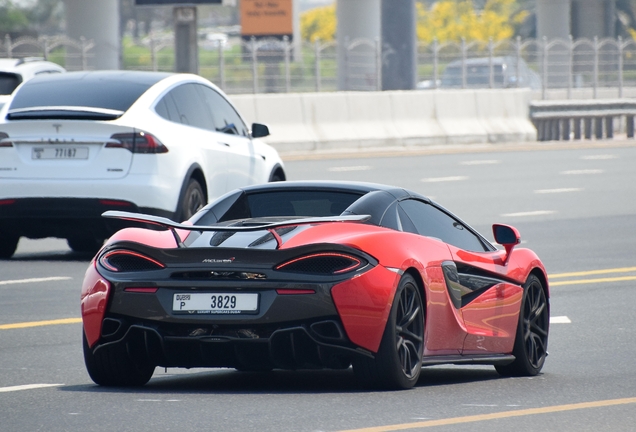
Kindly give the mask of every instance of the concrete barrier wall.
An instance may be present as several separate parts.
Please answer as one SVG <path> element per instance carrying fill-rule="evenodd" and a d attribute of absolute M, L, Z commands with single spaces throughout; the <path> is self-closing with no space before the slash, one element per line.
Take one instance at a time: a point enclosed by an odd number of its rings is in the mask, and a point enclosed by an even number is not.
<path fill-rule="evenodd" d="M 385 147 L 535 141 L 538 133 L 529 119 L 530 90 L 522 89 L 500 90 L 446 90 L 424 91 L 358 92 L 233 95 L 229 97 L 249 123 L 256 122 L 268 124 L 272 135 L 264 139 L 283 153 L 343 149 L 361 149 L 373 147 Z"/>

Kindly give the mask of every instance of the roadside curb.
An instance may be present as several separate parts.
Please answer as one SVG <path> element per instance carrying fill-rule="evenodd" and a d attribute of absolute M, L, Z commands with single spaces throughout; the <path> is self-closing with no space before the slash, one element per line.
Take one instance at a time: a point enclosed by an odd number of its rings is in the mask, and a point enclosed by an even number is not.
<path fill-rule="evenodd" d="M 558 141 L 481 144 L 436 145 L 416 147 L 397 146 L 377 147 L 372 147 L 364 149 L 356 148 L 343 148 L 335 150 L 294 151 L 278 152 L 284 161 L 317 160 L 330 159 L 352 159 L 430 155 L 446 154 L 508 152 L 519 151 L 592 149 L 636 147 L 636 140 L 629 140 L 625 137 L 620 139 L 568 142 Z"/>

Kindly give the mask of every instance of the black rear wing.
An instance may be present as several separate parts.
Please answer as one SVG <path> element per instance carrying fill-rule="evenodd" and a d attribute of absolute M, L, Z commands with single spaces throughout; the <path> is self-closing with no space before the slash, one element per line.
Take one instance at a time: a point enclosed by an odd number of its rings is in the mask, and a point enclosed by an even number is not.
<path fill-rule="evenodd" d="M 371 215 L 355 215 L 319 217 L 308 217 L 264 224 L 244 226 L 210 225 L 195 225 L 178 223 L 166 218 L 158 216 L 120 211 L 111 211 L 103 212 L 102 217 L 126 220 L 160 226 L 170 230 L 180 248 L 185 246 L 176 230 L 183 230 L 205 232 L 247 232 L 263 230 L 269 231 L 276 239 L 279 247 L 282 243 L 281 238 L 275 230 L 279 228 L 292 226 L 324 223 L 341 222 L 363 222 L 370 219 Z"/>

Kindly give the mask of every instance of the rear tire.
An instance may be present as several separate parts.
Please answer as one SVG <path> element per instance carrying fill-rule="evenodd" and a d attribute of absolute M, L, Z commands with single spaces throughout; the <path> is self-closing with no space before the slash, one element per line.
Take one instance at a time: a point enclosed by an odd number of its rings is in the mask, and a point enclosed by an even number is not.
<path fill-rule="evenodd" d="M 495 366 L 498 373 L 503 376 L 536 376 L 541 370 L 547 356 L 547 350 L 549 326 L 549 308 L 546 296 L 541 282 L 536 276 L 530 275 L 524 286 L 524 293 L 521 307 L 513 352 L 515 359 L 511 364 Z"/>
<path fill-rule="evenodd" d="M 201 208 L 206 205 L 207 201 L 200 183 L 194 179 L 190 179 L 179 207 L 180 215 L 179 221 L 184 221 L 189 219 Z"/>
<path fill-rule="evenodd" d="M 91 236 L 83 236 L 79 237 L 68 238 L 67 241 L 68 246 L 75 252 L 93 255 L 97 253 L 102 246 L 104 241 Z"/>
<path fill-rule="evenodd" d="M 19 237 L 10 236 L 3 234 L 0 237 L 0 259 L 10 259 L 16 251 L 19 241 Z"/>
<path fill-rule="evenodd" d="M 155 366 L 153 365 L 141 362 L 135 362 L 128 354 L 124 346 L 119 345 L 104 347 L 95 353 L 89 346 L 85 335 L 83 332 L 83 347 L 85 363 L 88 374 L 95 383 L 102 386 L 118 386 L 122 387 L 141 386 L 145 385 L 150 379 L 154 372 Z"/>
<path fill-rule="evenodd" d="M 419 288 L 412 276 L 405 274 L 400 280 L 379 349 L 374 359 L 363 358 L 357 359 L 354 363 L 354 372 L 364 386 L 386 389 L 410 389 L 418 382 L 422 365 L 425 314 Z"/>
<path fill-rule="evenodd" d="M 269 182 L 279 182 L 287 180 L 284 173 L 281 169 L 277 169 L 277 170 L 271 173 L 270 177 Z"/>

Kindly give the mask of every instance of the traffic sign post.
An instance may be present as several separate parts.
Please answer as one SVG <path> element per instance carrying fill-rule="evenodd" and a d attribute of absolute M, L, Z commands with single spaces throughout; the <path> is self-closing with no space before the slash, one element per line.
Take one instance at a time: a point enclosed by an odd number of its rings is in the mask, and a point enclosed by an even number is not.
<path fill-rule="evenodd" d="M 188 73 L 198 73 L 198 52 L 197 29 L 197 9 L 193 6 L 184 6 L 182 7 L 174 7 L 173 11 L 175 43 L 175 72 Z"/>
<path fill-rule="evenodd" d="M 173 6 L 175 49 L 175 72 L 190 73 L 198 73 L 198 52 L 197 29 L 197 10 L 195 5 L 200 4 L 222 4 L 224 0 L 135 0 L 135 6 L 159 6 L 164 5 Z"/>

